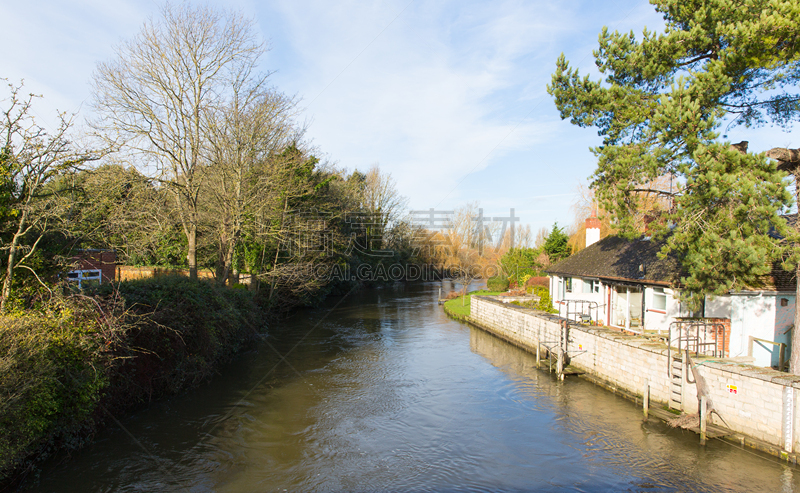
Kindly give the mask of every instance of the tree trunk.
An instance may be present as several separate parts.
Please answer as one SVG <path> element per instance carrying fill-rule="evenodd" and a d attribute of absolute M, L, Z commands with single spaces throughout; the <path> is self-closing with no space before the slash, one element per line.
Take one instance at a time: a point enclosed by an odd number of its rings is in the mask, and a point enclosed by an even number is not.
<path fill-rule="evenodd" d="M 188 251 L 187 255 L 187 259 L 189 270 L 189 275 L 191 280 L 198 280 L 197 262 L 196 258 L 197 250 L 196 244 L 197 236 L 197 225 L 193 223 L 188 225 L 187 230 Z"/>
<path fill-rule="evenodd" d="M 232 270 L 234 253 L 235 247 L 235 243 L 232 238 L 228 243 L 227 248 L 221 253 L 223 257 L 222 259 L 223 266 L 222 270 L 221 275 L 220 285 L 231 284 L 229 279 L 231 275 Z"/>
<path fill-rule="evenodd" d="M 8 263 L 6 275 L 2 287 L 2 295 L 0 299 L 0 313 L 5 313 L 8 299 L 11 292 L 11 286 L 13 278 L 14 264 L 16 261 L 16 257 L 18 245 L 17 237 L 15 237 L 10 246 L 8 258 Z"/>
<path fill-rule="evenodd" d="M 218 286 L 223 286 L 225 283 L 227 268 L 225 260 L 227 248 L 225 242 L 220 239 L 220 244 L 218 250 L 217 257 L 218 255 L 217 262 L 215 272 L 215 281 Z"/>
<path fill-rule="evenodd" d="M 796 287 L 794 325 L 791 331 L 790 340 L 790 355 L 789 366 L 791 374 L 800 375 L 800 337 L 797 336 L 800 325 L 800 261 L 795 268 L 795 277 Z M 796 187 L 795 193 L 796 197 L 796 204 L 800 204 L 800 170 L 796 165 L 792 172 Z M 795 220 L 793 226 L 796 232 L 800 232 L 800 209 Z M 800 248 L 800 245 L 793 245 L 794 248 Z"/>
<path fill-rule="evenodd" d="M 795 182 L 795 194 L 796 204 L 799 208 L 793 226 L 796 233 L 800 233 L 800 149 L 774 148 L 765 153 L 768 158 L 778 160 L 777 169 L 789 172 Z M 792 374 L 800 375 L 800 336 L 796 337 L 800 329 L 800 262 L 795 268 L 795 280 L 796 284 L 795 297 L 795 305 L 794 324 L 791 330 L 790 343 L 790 349 L 789 370 Z M 796 244 L 791 246 L 796 249 L 800 247 Z"/>
<path fill-rule="evenodd" d="M 279 229 L 279 239 L 277 243 L 276 250 L 276 254 L 274 259 L 272 268 L 273 272 L 277 267 L 279 258 L 280 250 L 280 236 L 283 232 L 284 223 L 285 219 L 285 215 L 288 209 L 288 197 L 286 197 L 284 201 L 284 207 L 281 215 L 281 219 Z M 271 302 L 273 298 L 276 283 L 276 279 L 274 274 L 271 281 L 270 291 L 268 301 Z"/>
<path fill-rule="evenodd" d="M 789 366 L 791 374 L 800 375 L 800 337 L 796 337 L 800 323 L 800 296 L 800 268 L 800 264 L 799 262 L 795 269 L 796 289 L 794 323 L 790 336 L 790 355 Z"/>
<path fill-rule="evenodd" d="M 5 313 L 7 306 L 7 301 L 10 296 L 14 270 L 17 259 L 20 242 L 24 234 L 28 215 L 27 210 L 23 210 L 17 230 L 9 247 L 8 262 L 6 275 L 3 282 L 2 291 L 0 295 L 0 313 Z"/>

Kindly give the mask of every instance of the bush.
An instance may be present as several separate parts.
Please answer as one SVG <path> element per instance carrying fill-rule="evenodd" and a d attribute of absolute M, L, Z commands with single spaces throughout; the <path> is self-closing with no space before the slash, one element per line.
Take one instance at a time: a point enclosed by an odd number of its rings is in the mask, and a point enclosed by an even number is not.
<path fill-rule="evenodd" d="M 110 285 L 101 285 L 93 297 L 79 295 L 55 297 L 37 309 L 0 316 L 0 470 L 0 490 L 4 478 L 15 470 L 19 472 L 32 465 L 31 456 L 44 457 L 48 451 L 60 448 L 77 448 L 90 438 L 98 420 L 104 417 L 103 409 L 118 411 L 160 395 L 173 393 L 197 384 L 211 375 L 219 364 L 228 359 L 261 329 L 264 318 L 250 293 L 244 290 L 218 287 L 208 282 L 166 276 L 120 283 L 116 292 Z"/>
<path fill-rule="evenodd" d="M 174 393 L 197 384 L 212 375 L 216 366 L 233 355 L 258 332 L 262 330 L 265 318 L 248 291 L 215 286 L 212 282 L 194 281 L 182 276 L 162 276 L 121 283 L 118 288 L 127 308 L 137 319 L 137 327 L 128 334 L 129 347 L 121 348 L 121 356 L 136 356 L 131 359 L 125 359 L 113 376 L 114 403 L 124 406 L 154 396 Z"/>
<path fill-rule="evenodd" d="M 447 300 L 449 300 L 457 298 L 463 295 L 464 294 L 457 291 L 451 291 L 446 295 L 444 299 Z"/>
<path fill-rule="evenodd" d="M 552 300 L 549 293 L 549 288 L 542 286 L 533 286 L 533 294 L 540 298 L 538 303 L 536 309 L 550 313 L 555 313 L 558 311 L 553 308 L 552 304 Z"/>
<path fill-rule="evenodd" d="M 56 446 L 79 447 L 93 427 L 92 417 L 108 383 L 107 369 L 112 361 L 106 343 L 108 330 L 91 301 L 79 298 L 58 298 L 48 304 L 39 312 L 0 316 L 0 391 L 0 480 L 13 469 L 20 466 L 28 455 L 37 450 L 44 451 Z"/>
<path fill-rule="evenodd" d="M 509 288 L 509 279 L 504 276 L 495 276 L 487 280 L 487 289 L 490 291 L 501 292 L 506 292 Z"/>
<path fill-rule="evenodd" d="M 537 276 L 535 277 L 530 277 L 525 284 L 527 288 L 528 287 L 541 286 L 545 287 L 549 289 L 550 281 L 549 277 L 545 276 Z"/>

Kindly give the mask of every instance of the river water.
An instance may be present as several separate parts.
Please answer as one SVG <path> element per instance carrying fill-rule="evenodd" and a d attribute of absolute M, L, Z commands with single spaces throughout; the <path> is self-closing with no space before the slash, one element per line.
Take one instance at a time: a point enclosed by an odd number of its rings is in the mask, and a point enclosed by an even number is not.
<path fill-rule="evenodd" d="M 211 383 L 188 394 L 154 404 L 99 433 L 96 442 L 67 460 L 58 459 L 46 464 L 32 491 L 55 492 L 157 491 L 226 492 L 286 491 L 563 491 L 800 492 L 800 471 L 775 459 L 713 439 L 703 448 L 694 433 L 672 429 L 659 422 L 642 423 L 639 407 L 574 376 L 561 383 L 535 366 L 535 357 L 486 333 L 447 318 L 435 301 L 440 284 L 429 283 L 360 291 L 329 301 L 326 307 L 302 311 L 272 328 L 270 337 L 223 369 Z"/>

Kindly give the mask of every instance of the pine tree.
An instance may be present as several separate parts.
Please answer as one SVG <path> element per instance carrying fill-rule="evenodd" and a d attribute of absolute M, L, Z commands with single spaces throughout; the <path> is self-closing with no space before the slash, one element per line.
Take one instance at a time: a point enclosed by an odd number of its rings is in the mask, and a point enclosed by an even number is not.
<path fill-rule="evenodd" d="M 545 241 L 543 248 L 545 252 L 549 257 L 550 261 L 554 263 L 567 257 L 570 255 L 570 249 L 568 244 L 569 236 L 555 223 L 549 235 Z"/>
<path fill-rule="evenodd" d="M 663 34 L 644 30 L 642 38 L 603 29 L 594 56 L 603 81 L 595 81 L 571 68 L 562 53 L 548 89 L 564 119 L 582 127 L 597 126 L 604 145 L 591 149 L 599 161 L 591 182 L 604 209 L 613 215 L 622 234 L 636 235 L 635 224 L 640 223 L 640 205 L 647 197 L 662 196 L 673 202 L 670 210 L 649 224 L 654 236 L 667 236 L 663 254 L 672 252 L 680 257 L 685 271 L 682 276 L 682 297 L 695 307 L 706 294 L 724 294 L 735 288 L 758 285 L 759 277 L 769 273 L 773 262 L 785 255 L 787 242 L 775 240 L 778 235 L 793 241 L 794 236 L 779 214 L 792 203 L 784 174 L 763 154 L 747 153 L 746 146 L 720 141 L 717 130 L 721 124 L 750 126 L 771 123 L 787 127 L 800 115 L 800 93 L 796 90 L 800 74 L 800 3 L 788 0 L 650 0 L 664 16 L 667 25 Z M 665 175 L 675 177 L 671 189 L 646 185 Z M 800 370 L 800 359 L 793 369 Z"/>

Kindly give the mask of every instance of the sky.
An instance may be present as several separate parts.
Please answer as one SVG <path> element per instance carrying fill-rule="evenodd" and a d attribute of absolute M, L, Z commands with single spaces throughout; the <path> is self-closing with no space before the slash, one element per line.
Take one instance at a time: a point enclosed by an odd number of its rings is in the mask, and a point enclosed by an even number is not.
<path fill-rule="evenodd" d="M 270 49 L 261 59 L 260 68 L 280 91 L 301 98 L 302 120 L 309 125 L 307 135 L 323 159 L 341 168 L 365 170 L 377 163 L 382 171 L 392 175 L 401 194 L 409 198 L 409 209 L 446 211 L 474 202 L 487 216 L 504 218 L 511 211 L 534 230 L 573 223 L 572 205 L 597 165 L 589 148 L 602 142 L 595 129 L 577 127 L 561 119 L 546 89 L 560 52 L 583 73 L 596 73 L 592 54 L 603 26 L 623 32 L 662 29 L 663 21 L 646 0 L 588 1 L 356 0 L 232 0 L 206 2 L 213 6 L 237 10 L 252 18 Z M 79 120 L 91 117 L 91 76 L 98 63 L 115 59 L 115 46 L 137 34 L 148 17 L 157 17 L 163 2 L 147 0 L 30 0 L 0 3 L 0 47 L 0 76 L 14 83 L 24 79 L 26 90 L 43 96 L 34 110 L 40 122 L 51 126 L 57 110 L 77 114 Z M 761 151 L 777 146 L 800 147 L 800 133 L 768 127 L 757 129 L 734 128 L 725 132 L 729 141 L 750 140 L 750 150 Z"/>

